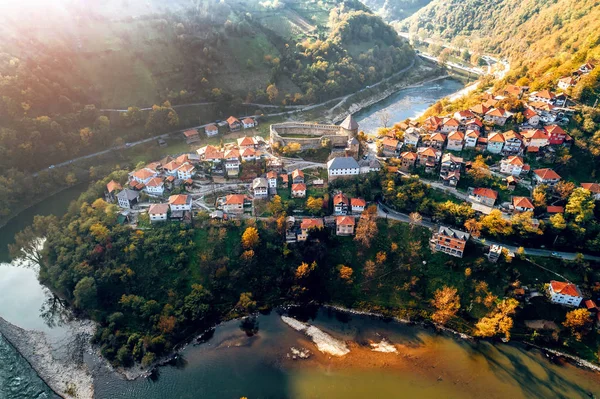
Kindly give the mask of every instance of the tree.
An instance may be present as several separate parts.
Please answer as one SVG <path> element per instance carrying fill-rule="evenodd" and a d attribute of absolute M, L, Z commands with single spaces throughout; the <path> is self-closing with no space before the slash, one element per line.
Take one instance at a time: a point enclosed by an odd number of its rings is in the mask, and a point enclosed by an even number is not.
<path fill-rule="evenodd" d="M 271 84 L 267 87 L 266 92 L 267 94 L 270 102 L 272 103 L 276 100 L 279 95 L 279 91 L 275 84 Z"/>
<path fill-rule="evenodd" d="M 179 118 L 175 110 L 171 106 L 171 105 L 167 100 L 162 106 L 154 105 L 148 116 L 145 127 L 147 131 L 155 133 L 163 133 L 179 125 Z"/>
<path fill-rule="evenodd" d="M 323 200 L 322 198 L 318 198 L 311 196 L 310 195 L 306 202 L 306 208 L 309 213 L 314 214 L 312 215 L 317 214 L 322 210 L 323 206 Z"/>
<path fill-rule="evenodd" d="M 347 266 L 343 265 L 338 265 L 338 270 L 340 278 L 349 284 L 353 282 L 352 281 L 353 269 Z"/>
<path fill-rule="evenodd" d="M 414 227 L 414 226 L 420 224 L 422 221 L 422 216 L 417 212 L 413 212 L 409 214 L 409 222 L 411 227 L 411 231 Z"/>
<path fill-rule="evenodd" d="M 97 291 L 96 282 L 93 277 L 84 277 L 77 283 L 73 292 L 74 298 L 74 302 L 75 306 L 81 309 L 91 310 L 96 307 L 97 301 Z"/>
<path fill-rule="evenodd" d="M 480 237 L 481 234 L 482 224 L 474 218 L 472 218 L 465 221 L 464 226 L 471 235 L 476 238 Z"/>
<path fill-rule="evenodd" d="M 295 274 L 295 278 L 298 279 L 303 279 L 309 276 L 311 272 L 315 270 L 318 263 L 314 262 L 313 262 L 309 265 L 308 263 L 304 262 L 302 262 L 300 266 L 297 267 Z"/>
<path fill-rule="evenodd" d="M 378 231 L 377 223 L 373 217 L 366 214 L 360 218 L 356 228 L 354 240 L 361 243 L 364 247 L 369 248 L 371 244 L 371 240 L 377 235 Z"/>
<path fill-rule="evenodd" d="M 511 222 L 504 219 L 500 210 L 494 209 L 487 215 L 481 218 L 481 225 L 484 230 L 490 235 L 495 236 L 507 236 L 511 234 L 513 230 Z"/>
<path fill-rule="evenodd" d="M 592 320 L 590 312 L 587 309 L 581 308 L 570 311 L 566 314 L 566 318 L 562 325 L 570 329 L 571 333 L 577 341 L 581 341 L 584 335 L 585 335 L 591 330 Z"/>
<path fill-rule="evenodd" d="M 210 310 L 209 304 L 212 297 L 210 292 L 201 285 L 199 284 L 192 284 L 192 291 L 184 298 L 183 305 L 183 312 L 186 317 L 191 320 L 199 320 L 204 318 Z"/>
<path fill-rule="evenodd" d="M 512 298 L 504 299 L 496 305 L 496 309 L 486 316 L 479 320 L 476 324 L 474 335 L 482 337 L 492 337 L 499 334 L 504 334 L 506 339 L 510 339 L 510 331 L 513 325 L 513 320 L 511 316 L 514 314 L 519 303 L 516 299 Z"/>
<path fill-rule="evenodd" d="M 49 232 L 56 227 L 58 221 L 55 216 L 35 216 L 32 225 L 19 232 L 15 235 L 14 244 L 9 244 L 9 251 L 12 258 L 16 260 L 33 262 L 33 264 L 41 266 L 44 260 L 43 253 L 43 242 Z"/>
<path fill-rule="evenodd" d="M 578 225 L 586 222 L 592 218 L 594 214 L 595 201 L 590 191 L 582 188 L 576 188 L 570 196 L 565 209 L 565 214 Z"/>
<path fill-rule="evenodd" d="M 363 272 L 364 277 L 369 279 L 373 277 L 376 273 L 377 269 L 376 263 L 371 260 L 367 260 L 364 265 Z"/>
<path fill-rule="evenodd" d="M 575 184 L 573 182 L 561 180 L 554 187 L 555 192 L 559 195 L 561 199 L 566 200 L 576 188 Z"/>
<path fill-rule="evenodd" d="M 390 122 L 391 117 L 390 113 L 386 111 L 381 111 L 378 116 L 379 118 L 380 124 L 383 128 L 387 128 Z"/>
<path fill-rule="evenodd" d="M 245 249 L 252 249 L 256 247 L 259 243 L 260 240 L 258 230 L 254 227 L 247 227 L 243 234 L 241 239 L 242 245 Z"/>
<path fill-rule="evenodd" d="M 252 297 L 253 296 L 251 292 L 245 292 L 240 294 L 239 300 L 235 306 L 235 308 L 237 311 L 249 313 L 253 312 L 256 307 L 257 303 Z"/>
<path fill-rule="evenodd" d="M 536 208 L 542 208 L 546 206 L 547 196 L 547 186 L 545 185 L 539 185 L 534 188 L 532 195 L 533 203 Z"/>
<path fill-rule="evenodd" d="M 489 170 L 489 166 L 485 162 L 485 158 L 481 155 L 477 155 L 475 159 L 472 163 L 472 168 L 468 171 L 468 175 L 472 177 L 474 181 L 474 183 L 479 184 L 483 183 L 491 174 Z"/>
<path fill-rule="evenodd" d="M 430 302 L 436 309 L 432 316 L 432 320 L 436 323 L 444 325 L 455 316 L 460 308 L 460 298 L 457 293 L 457 289 L 452 287 L 444 286 L 444 287 L 435 291 L 433 300 Z"/>
<path fill-rule="evenodd" d="M 281 197 L 279 195 L 275 195 L 269 203 L 268 205 L 268 209 L 271 214 L 275 216 L 278 216 L 284 212 L 284 208 Z"/>
<path fill-rule="evenodd" d="M 139 107 L 128 107 L 127 111 L 121 115 L 122 120 L 123 120 L 126 127 L 130 127 L 134 126 L 139 125 L 143 122 L 143 114 Z"/>

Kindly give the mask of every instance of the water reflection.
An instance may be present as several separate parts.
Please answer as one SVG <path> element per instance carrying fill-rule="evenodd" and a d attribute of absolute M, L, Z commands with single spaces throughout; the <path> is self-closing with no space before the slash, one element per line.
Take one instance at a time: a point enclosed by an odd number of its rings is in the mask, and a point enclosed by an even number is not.
<path fill-rule="evenodd" d="M 244 331 L 248 337 L 251 337 L 257 334 L 259 330 L 259 325 L 258 318 L 254 316 L 249 316 L 251 317 L 246 317 L 241 320 L 240 325 L 240 330 Z"/>

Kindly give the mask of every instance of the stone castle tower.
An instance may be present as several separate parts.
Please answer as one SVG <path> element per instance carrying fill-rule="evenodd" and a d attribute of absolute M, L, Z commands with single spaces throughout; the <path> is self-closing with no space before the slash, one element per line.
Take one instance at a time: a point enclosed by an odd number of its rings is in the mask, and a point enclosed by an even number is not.
<path fill-rule="evenodd" d="M 353 138 L 357 137 L 359 126 L 357 122 L 354 119 L 351 114 L 347 116 L 347 117 L 340 125 L 341 131 L 343 134 L 347 134 L 348 138 Z"/>

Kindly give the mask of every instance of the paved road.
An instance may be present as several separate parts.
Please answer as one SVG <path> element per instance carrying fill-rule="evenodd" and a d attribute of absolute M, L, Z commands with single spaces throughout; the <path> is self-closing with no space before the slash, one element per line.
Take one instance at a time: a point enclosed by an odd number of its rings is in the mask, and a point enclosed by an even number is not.
<path fill-rule="evenodd" d="M 543 249 L 533 248 L 524 248 L 525 252 L 525 255 L 543 257 L 554 257 L 569 260 L 573 260 L 578 253 L 566 252 L 560 252 Z M 409 223 L 410 221 L 409 215 L 395 211 L 382 204 L 378 204 L 378 216 L 383 218 L 400 221 L 400 222 Z M 494 240 L 479 238 L 481 239 L 473 238 L 477 242 L 487 245 L 500 245 L 515 253 L 519 247 Z M 436 224 L 427 220 L 423 220 L 417 224 L 430 229 L 436 229 Z M 586 260 L 600 261 L 600 257 L 591 255 L 583 255 Z"/>

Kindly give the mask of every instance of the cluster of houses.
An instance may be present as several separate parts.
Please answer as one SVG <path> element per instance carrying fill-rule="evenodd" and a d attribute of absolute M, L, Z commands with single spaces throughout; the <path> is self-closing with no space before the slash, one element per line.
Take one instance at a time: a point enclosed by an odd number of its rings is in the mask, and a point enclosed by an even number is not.
<path fill-rule="evenodd" d="M 557 87 L 562 90 L 565 91 L 575 86 L 581 77 L 581 76 L 586 75 L 593 71 L 595 66 L 591 62 L 586 62 L 580 66 L 577 70 L 572 73 L 571 76 L 566 76 L 559 79 L 557 83 Z"/>
<path fill-rule="evenodd" d="M 254 137 L 246 136 L 238 138 L 236 142 L 226 143 L 221 147 L 207 145 L 197 150 L 200 161 L 212 163 L 214 171 L 218 173 L 220 171 L 225 173 L 229 176 L 239 176 L 241 161 L 248 162 L 261 159 L 262 155 L 259 147 L 265 144 L 264 138 L 258 136 Z"/>
<path fill-rule="evenodd" d="M 218 121 L 204 126 L 204 132 L 207 137 L 211 137 L 216 136 L 219 132 L 219 127 L 226 127 L 231 132 L 236 132 L 245 129 L 253 128 L 258 125 L 258 123 L 255 118 L 249 117 L 242 118 L 241 120 L 231 115 L 226 121 Z M 196 129 L 190 129 L 183 132 L 183 136 L 188 144 L 192 144 L 201 140 L 200 132 Z"/>

